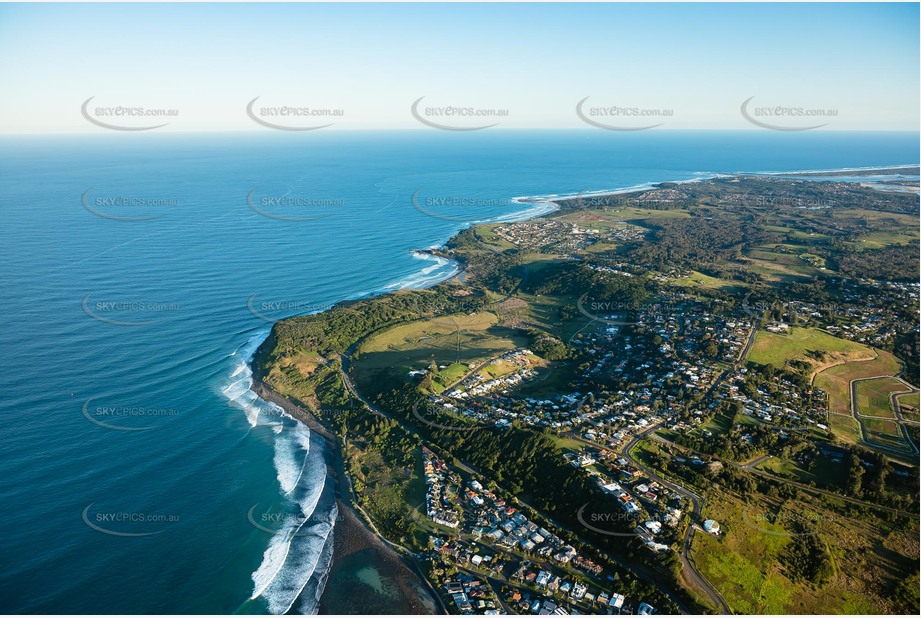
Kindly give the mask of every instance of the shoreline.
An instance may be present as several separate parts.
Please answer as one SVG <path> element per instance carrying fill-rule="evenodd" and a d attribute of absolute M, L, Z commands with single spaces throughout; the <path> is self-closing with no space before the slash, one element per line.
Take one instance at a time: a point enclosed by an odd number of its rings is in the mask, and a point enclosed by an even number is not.
<path fill-rule="evenodd" d="M 338 512 L 334 529 L 333 559 L 326 575 L 328 587 L 330 577 L 336 569 L 348 557 L 361 552 L 373 552 L 381 563 L 387 567 L 387 575 L 394 579 L 402 597 L 417 614 L 448 613 L 440 597 L 411 558 L 398 551 L 390 542 L 376 531 L 355 501 L 351 481 L 345 469 L 344 459 L 339 439 L 324 426 L 311 412 L 276 392 L 266 385 L 256 373 L 255 362 L 252 366 L 254 372 L 251 390 L 264 400 L 279 406 L 290 416 L 323 438 L 327 447 L 326 458 L 328 466 L 332 469 Z M 319 609 L 321 614 L 342 612 L 322 610 L 329 609 L 325 586 L 320 599 Z M 431 598 L 423 598 L 423 592 Z"/>
<path fill-rule="evenodd" d="M 362 551 L 372 550 L 381 561 L 395 567 L 387 573 L 395 578 L 403 596 L 418 613 L 449 613 L 437 591 L 422 573 L 413 559 L 403 553 L 408 551 L 393 544 L 377 532 L 373 522 L 357 504 L 338 437 L 332 433 L 308 410 L 276 392 L 262 381 L 257 361 L 267 343 L 275 339 L 272 331 L 257 347 L 250 362 L 253 383 L 250 388 L 260 398 L 279 406 L 290 416 L 324 438 L 328 448 L 327 463 L 332 465 L 338 510 L 337 523 L 338 530 L 334 530 L 334 549 L 325 587 L 320 599 L 320 613 L 346 613 L 339 611 L 330 611 L 327 595 L 329 581 L 345 559 Z M 750 176 L 804 175 L 804 180 L 817 173 L 900 170 L 916 167 L 910 165 L 787 172 L 737 172 L 731 173 L 701 172 L 700 177 L 682 180 L 668 180 L 652 182 L 616 189 L 547 196 L 523 196 L 512 198 L 514 202 L 522 204 L 552 204 L 552 210 L 537 213 L 522 211 L 517 219 L 507 219 L 501 216 L 483 221 L 471 221 L 455 232 L 445 242 L 422 249 L 410 249 L 411 253 L 424 259 L 444 260 L 455 263 L 452 272 L 437 280 L 428 281 L 423 285 L 385 286 L 356 298 L 340 301 L 329 306 L 373 298 L 405 289 L 426 289 L 453 279 L 463 281 L 467 263 L 445 252 L 446 244 L 464 230 L 487 223 L 511 223 L 543 218 L 566 208 L 559 203 L 581 197 L 600 197 L 644 192 L 656 189 L 666 184 L 679 184 L 703 182 L 719 178 Z M 431 603 L 427 604 L 420 593 L 426 595 Z"/>
<path fill-rule="evenodd" d="M 889 172 L 896 173 L 906 170 L 913 170 L 921 167 L 921 163 L 914 164 L 879 166 L 851 167 L 810 170 L 788 171 L 769 171 L 747 172 L 736 172 L 730 175 L 783 176 L 802 176 L 856 172 Z"/>

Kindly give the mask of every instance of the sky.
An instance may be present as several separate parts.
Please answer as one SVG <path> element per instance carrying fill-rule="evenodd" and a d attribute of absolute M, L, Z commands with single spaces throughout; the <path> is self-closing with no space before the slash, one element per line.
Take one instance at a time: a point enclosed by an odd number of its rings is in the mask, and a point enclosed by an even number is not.
<path fill-rule="evenodd" d="M 659 125 L 661 129 L 759 129 L 740 112 L 744 101 L 749 118 L 783 128 L 823 124 L 822 130 L 919 130 L 919 4 L 444 4 L 0 4 L 0 133 L 106 131 L 80 113 L 85 100 L 91 118 L 119 126 L 137 127 L 168 123 L 157 131 L 269 131 L 247 113 L 247 104 L 258 96 L 251 115 L 276 125 L 302 127 L 333 123 L 323 130 L 421 129 L 425 120 L 445 126 L 467 128 L 491 124 L 510 129 L 588 128 L 586 118 L 620 129 Z M 177 110 L 168 118 L 112 116 L 114 107 Z M 336 116 L 271 116 L 279 107 L 330 111 Z M 483 110 L 488 117 L 437 114 L 444 107 Z M 414 117 L 410 107 L 423 96 Z M 575 106 L 584 99 L 581 117 Z"/>

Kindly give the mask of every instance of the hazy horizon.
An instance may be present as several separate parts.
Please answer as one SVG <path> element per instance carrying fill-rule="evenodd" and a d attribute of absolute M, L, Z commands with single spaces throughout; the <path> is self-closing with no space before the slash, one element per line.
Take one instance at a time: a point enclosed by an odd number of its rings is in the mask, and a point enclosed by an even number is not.
<path fill-rule="evenodd" d="M 93 133 L 102 130 L 81 113 L 83 104 L 96 119 L 116 118 L 116 106 L 176 113 L 152 123 L 135 117 L 119 126 L 162 126 L 155 131 L 266 131 L 247 112 L 247 104 L 269 121 L 281 106 L 299 111 L 295 115 L 273 117 L 286 126 L 330 130 L 427 128 L 419 115 L 442 125 L 512 129 L 588 129 L 587 117 L 626 131 L 641 128 L 688 130 L 761 130 L 741 113 L 745 104 L 752 119 L 796 128 L 817 126 L 818 130 L 917 131 L 919 127 L 919 9 L 917 3 L 863 4 L 472 4 L 138 4 L 4 4 L 0 10 L 0 79 L 9 86 L 0 104 L 0 133 Z M 439 113 L 448 107 L 470 109 L 475 117 Z M 582 118 L 575 110 L 583 102 Z"/>

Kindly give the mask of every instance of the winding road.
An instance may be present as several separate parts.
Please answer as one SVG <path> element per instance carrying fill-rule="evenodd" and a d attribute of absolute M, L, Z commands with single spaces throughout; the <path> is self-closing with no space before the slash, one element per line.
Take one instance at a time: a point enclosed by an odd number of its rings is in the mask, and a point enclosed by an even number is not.
<path fill-rule="evenodd" d="M 895 398 L 900 395 L 911 394 L 919 391 L 897 376 L 882 375 L 863 378 L 852 379 L 849 385 L 851 414 L 860 427 L 862 440 L 877 449 L 899 455 L 919 455 L 919 449 L 911 438 L 910 433 L 906 425 L 907 421 L 903 418 L 898 404 Z M 857 387 L 860 382 L 884 379 L 896 380 L 906 386 L 908 390 L 889 393 L 889 400 L 892 411 L 896 415 L 896 419 L 863 415 L 859 411 Z M 895 422 L 898 426 L 905 441 L 910 446 L 910 452 L 879 444 L 871 439 L 863 418 L 877 418 Z"/>
<path fill-rule="evenodd" d="M 719 592 L 710 584 L 697 568 L 689 554 L 695 529 L 693 518 L 687 525 L 681 549 L 678 553 L 679 559 L 683 568 L 682 573 L 687 579 L 691 586 L 703 592 L 710 600 L 713 606 L 719 609 L 721 614 L 732 614 L 731 609 Z M 631 452 L 641 439 L 658 428 L 660 424 L 655 424 L 634 435 L 632 439 L 625 445 L 621 452 L 625 459 L 647 476 L 676 493 L 690 499 L 692 506 L 692 512 L 699 520 L 702 516 L 705 500 L 702 496 L 689 489 L 678 485 L 665 479 L 634 458 Z"/>
<path fill-rule="evenodd" d="M 621 567 L 654 584 L 685 614 L 697 614 L 691 610 L 686 603 L 672 593 L 667 585 L 659 575 L 644 566 L 628 562 L 614 555 L 608 554 L 608 558 Z M 398 423 L 405 430 L 421 440 L 420 436 L 411 428 L 406 426 L 400 421 L 387 414 L 369 401 L 357 390 L 347 373 L 340 368 L 340 373 L 344 385 L 348 392 L 364 405 L 373 413 Z M 583 545 L 591 546 L 591 543 L 582 538 L 576 531 L 558 522 L 527 502 L 516 496 L 518 503 L 527 508 L 555 527 L 571 534 Z M 468 474 L 480 476 L 486 476 L 474 468 L 454 457 L 454 465 Z M 497 485 L 502 492 L 510 496 L 514 494 Z M 347 367 L 347 358 L 343 355 L 342 367 Z"/>

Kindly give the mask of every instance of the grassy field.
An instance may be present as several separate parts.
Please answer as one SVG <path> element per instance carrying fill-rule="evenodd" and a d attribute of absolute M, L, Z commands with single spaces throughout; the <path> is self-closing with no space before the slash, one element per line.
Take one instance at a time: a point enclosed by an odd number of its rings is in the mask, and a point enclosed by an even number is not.
<path fill-rule="evenodd" d="M 844 218 L 858 218 L 867 220 L 875 230 L 862 236 L 853 244 L 865 249 L 876 249 L 888 246 L 909 244 L 917 241 L 919 237 L 917 216 L 912 215 L 879 211 L 856 209 L 843 209 L 835 213 Z"/>
<path fill-rule="evenodd" d="M 502 224 L 497 223 L 495 224 L 487 224 L 477 226 L 475 231 L 477 236 L 484 244 L 504 249 L 514 248 L 516 245 L 504 239 L 495 233 L 495 228 Z"/>
<path fill-rule="evenodd" d="M 861 415 L 874 416 L 879 416 L 895 419 L 895 414 L 890 405 L 889 394 L 905 390 L 904 384 L 892 378 L 881 378 L 874 380 L 863 381 L 856 383 L 857 401 L 858 411 Z"/>
<path fill-rule="evenodd" d="M 593 211 L 579 211 L 560 216 L 557 220 L 573 223 L 584 229 L 594 229 L 606 231 L 627 227 L 631 225 L 624 222 L 629 219 L 646 218 L 661 218 L 666 212 L 673 212 L 668 218 L 674 218 L 676 213 L 683 213 L 677 216 L 687 216 L 686 211 L 653 211 L 630 208 L 621 210 Z M 640 233 L 646 231 L 639 228 Z M 653 215 L 661 215 L 657 217 Z"/>
<path fill-rule="evenodd" d="M 303 380 L 313 375 L 321 364 L 326 360 L 314 351 L 302 351 L 283 358 L 275 365 L 271 369 L 267 378 L 276 383 L 290 381 L 292 378 L 296 380 Z"/>
<path fill-rule="evenodd" d="M 849 414 L 843 414 L 829 413 L 829 428 L 836 437 L 849 444 L 856 444 L 860 442 L 862 437 L 858 422 Z"/>
<path fill-rule="evenodd" d="M 669 281 L 668 283 L 679 287 L 692 288 L 720 289 L 725 290 L 740 289 L 746 286 L 744 283 L 738 282 L 712 277 L 696 271 L 692 271 L 690 275 Z"/>
<path fill-rule="evenodd" d="M 807 272 L 799 272 L 805 269 L 801 266 L 789 266 L 766 260 L 748 259 L 746 269 L 757 274 L 767 281 L 775 283 L 782 283 L 803 282 L 808 280 L 812 275 Z"/>
<path fill-rule="evenodd" d="M 748 360 L 760 364 L 770 364 L 780 369 L 792 360 L 805 360 L 819 366 L 830 362 L 873 358 L 873 351 L 864 345 L 839 338 L 816 328 L 791 327 L 789 333 L 782 334 L 759 331 L 756 335 L 755 342 L 749 354 Z M 823 358 L 820 360 L 811 356 L 812 353 L 823 353 Z"/>
<path fill-rule="evenodd" d="M 908 446 L 904 440 L 898 425 L 895 421 L 876 419 L 863 419 L 863 423 L 867 430 L 869 441 L 886 447 L 904 450 L 908 450 Z"/>
<path fill-rule="evenodd" d="M 732 413 L 725 411 L 715 415 L 710 419 L 694 428 L 693 432 L 700 433 L 708 430 L 711 434 L 718 435 L 727 434 L 731 429 Z M 747 415 L 742 415 L 738 421 L 739 425 L 754 426 L 759 425 L 759 420 Z"/>
<path fill-rule="evenodd" d="M 888 375 L 896 375 L 901 369 L 898 359 L 888 352 L 878 350 L 876 359 L 865 361 L 853 361 L 827 368 L 816 375 L 814 381 L 815 386 L 826 392 L 829 398 L 829 411 L 850 415 L 850 402 L 849 387 L 850 381 L 854 379 Z"/>
<path fill-rule="evenodd" d="M 359 355 L 353 365 L 358 385 L 369 387 L 380 382 L 381 372 L 407 379 L 410 370 L 428 369 L 434 360 L 439 371 L 433 376 L 436 390 L 440 390 L 461 378 L 474 365 L 509 350 L 526 345 L 527 340 L 514 330 L 497 326 L 498 318 L 494 313 L 484 311 L 470 315 L 444 316 L 398 326 L 371 337 L 361 346 Z"/>
<path fill-rule="evenodd" d="M 919 396 L 918 392 L 913 394 L 907 394 L 898 396 L 897 398 L 902 416 L 907 420 L 919 421 Z"/>
<path fill-rule="evenodd" d="M 798 482 L 808 483 L 812 482 L 821 487 L 844 487 L 847 479 L 847 467 L 842 463 L 836 463 L 828 456 L 818 454 L 811 469 L 807 469 L 792 459 L 784 459 L 777 457 L 769 458 L 758 464 L 757 468 L 766 471 L 777 473 L 781 476 L 793 476 Z"/>
<path fill-rule="evenodd" d="M 565 296 L 548 296 L 519 293 L 514 300 L 523 304 L 518 313 L 518 317 L 544 326 L 554 335 L 566 342 L 581 329 L 584 334 L 606 326 L 602 323 L 588 324 L 590 319 L 576 311 L 570 319 L 561 320 L 561 310 L 570 310 L 576 307 L 578 303 L 578 298 Z"/>
<path fill-rule="evenodd" d="M 524 383 L 517 391 L 521 397 L 545 398 L 559 393 L 562 388 L 573 379 L 577 368 L 572 362 L 562 361 L 548 362 L 546 368 L 539 370 L 537 377 Z"/>
<path fill-rule="evenodd" d="M 574 452 L 580 452 L 588 447 L 583 442 L 567 437 L 555 434 L 550 434 L 550 437 L 561 450 L 566 450 Z"/>
<path fill-rule="evenodd" d="M 632 207 L 613 207 L 596 210 L 578 211 L 561 216 L 559 220 L 596 227 L 600 227 L 600 222 L 607 221 L 609 225 L 627 221 L 640 221 L 648 219 L 679 218 L 687 218 L 691 215 L 686 210 L 678 209 L 657 210 Z"/>
<path fill-rule="evenodd" d="M 888 613 L 896 611 L 886 591 L 904 577 L 917 571 L 917 543 L 908 541 L 915 535 L 917 524 L 908 525 L 913 530 L 900 530 L 865 519 L 853 520 L 831 510 L 817 499 L 806 497 L 780 502 L 756 494 L 743 498 L 717 490 L 708 493 L 704 516 L 719 521 L 722 533 L 716 537 L 700 532 L 695 534 L 691 555 L 701 572 L 722 595 L 735 613 L 793 614 Z M 787 561 L 796 539 L 789 533 L 800 529 L 818 536 L 832 560 L 835 572 L 826 583 L 814 583 L 798 578 Z"/>
<path fill-rule="evenodd" d="M 803 260 L 799 257 L 797 253 L 793 253 L 785 251 L 775 251 L 765 247 L 750 249 L 746 254 L 749 257 L 758 260 L 768 261 L 789 266 L 800 266 L 804 264 Z M 783 247 L 783 245 L 777 245 L 777 247 Z"/>

